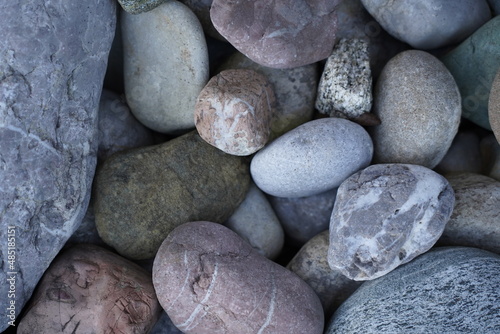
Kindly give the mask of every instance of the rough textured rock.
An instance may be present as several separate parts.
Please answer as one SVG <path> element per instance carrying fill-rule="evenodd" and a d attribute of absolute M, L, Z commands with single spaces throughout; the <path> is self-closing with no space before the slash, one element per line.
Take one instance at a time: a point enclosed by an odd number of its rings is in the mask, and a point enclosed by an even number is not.
<path fill-rule="evenodd" d="M 318 78 L 317 67 L 316 63 L 289 69 L 276 69 L 260 65 L 239 52 L 235 52 L 232 56 L 227 59 L 218 70 L 240 68 L 251 69 L 266 76 L 272 86 L 276 99 L 276 105 L 271 122 L 271 138 L 275 138 L 312 119 L 314 110 L 314 100 L 316 95 Z"/>
<path fill-rule="evenodd" d="M 500 305 L 498 301 L 500 297 L 500 274 L 500 256 L 480 249 L 460 247 L 443 247 L 431 251 L 379 279 L 365 283 L 336 311 L 329 324 L 326 334 L 341 333 L 468 333 L 497 333 L 500 326 Z"/>
<path fill-rule="evenodd" d="M 459 131 L 455 137 L 448 151 L 444 157 L 434 170 L 442 175 L 459 172 L 464 172 L 481 173 L 482 167 L 480 149 L 479 137 L 474 131 Z"/>
<path fill-rule="evenodd" d="M 374 145 L 374 163 L 407 163 L 421 165 L 433 169 L 442 159 L 448 150 L 458 130 L 461 114 L 460 94 L 452 76 L 443 64 L 433 56 L 425 52 L 416 50 L 402 52 L 388 62 L 384 68 L 377 82 L 374 93 L 374 103 L 373 112 L 381 119 L 381 125 L 372 128 L 371 132 Z"/>
<path fill-rule="evenodd" d="M 500 65 L 499 70 L 496 75 L 493 81 L 489 95 L 488 108 L 488 112 L 489 122 L 492 129 L 497 139 L 498 143 L 500 143 Z"/>
<path fill-rule="evenodd" d="M 459 173 L 446 176 L 455 193 L 456 199 L 452 215 L 444 230 L 443 234 L 439 241 L 441 245 L 460 246 L 468 246 L 480 248 L 500 254 L 500 182 L 486 176 L 472 173 Z"/>
<path fill-rule="evenodd" d="M 177 1 L 168 1 L 152 11 L 139 15 L 123 14 L 121 20 L 124 49 L 124 74 L 126 99 L 130 108 L 139 121 L 153 130 L 164 133 L 179 133 L 194 128 L 194 107 L 199 93 L 209 79 L 208 51 L 202 28 L 198 20 L 189 8 Z"/>
<path fill-rule="evenodd" d="M 254 181 L 259 188 L 270 195 L 281 197 L 303 197 L 317 194 L 338 187 L 342 181 L 358 170 L 367 166 L 371 161 L 373 150 L 372 142 L 367 132 L 360 125 L 344 119 L 334 118 L 326 118 L 307 122 L 276 139 L 257 153 L 252 159 L 250 170 Z"/>
<path fill-rule="evenodd" d="M 308 285 L 293 273 L 260 255 L 248 244 L 229 229 L 221 225 L 203 221 L 187 223 L 175 229 L 162 244 L 155 259 L 153 267 L 153 283 L 160 303 L 176 326 L 186 334 L 207 333 L 249 333 L 304 333 L 319 334 L 323 333 L 324 320 L 323 311 L 319 299 Z"/>
<path fill-rule="evenodd" d="M 323 231 L 314 237 L 305 244 L 288 264 L 287 268 L 296 274 L 306 282 L 316 293 L 320 299 L 327 318 L 329 318 L 338 307 L 360 286 L 362 282 L 351 280 L 337 271 L 332 270 L 329 266 L 327 259 L 327 255 L 329 244 L 329 235 L 328 231 Z"/>
<path fill-rule="evenodd" d="M 481 154 L 483 163 L 483 174 L 500 181 L 500 144 L 493 135 L 489 135 L 482 139 L 480 145 Z"/>
<path fill-rule="evenodd" d="M 118 0 L 119 3 L 123 9 L 127 12 L 131 14 L 137 14 L 149 11 L 157 7 L 168 0 Z"/>
<path fill-rule="evenodd" d="M 2 241 L 0 251 L 0 305 L 1 309 L 0 332 L 8 326 L 10 313 L 7 309 L 11 302 L 15 302 L 15 314 L 19 313 L 31 295 L 35 286 L 45 270 L 83 218 L 89 200 L 92 178 L 95 170 L 97 142 L 97 111 L 108 54 L 114 34 L 116 5 L 110 0 L 81 2 L 48 2 L 33 0 L 20 1 L 15 0 L 1 2 L 0 10 L 5 17 L 0 21 L 0 27 L 3 35 L 0 39 L 0 141 L 1 145 L 0 176 L 2 183 L 0 190 L 0 237 Z M 13 226 L 15 242 L 15 259 L 11 265 L 7 260 L 8 246 L 7 242 L 9 226 Z M 15 272 L 15 297 L 8 298 L 10 285 L 6 283 L 8 272 Z"/>
<path fill-rule="evenodd" d="M 318 88 L 318 94 L 315 105 L 316 109 L 320 112 L 327 115 L 341 117 L 353 120 L 370 111 L 372 104 L 372 80 L 369 62 L 368 47 L 368 42 L 360 39 L 341 39 L 336 45 L 331 55 L 326 62 Z"/>
<path fill-rule="evenodd" d="M 157 299 L 150 274 L 134 263 L 98 246 L 81 244 L 64 251 L 53 261 L 40 282 L 26 313 L 20 323 L 17 334 L 78 332 L 83 333 L 148 333 L 160 316 L 161 307 Z"/>
<path fill-rule="evenodd" d="M 488 120 L 488 99 L 493 80 L 500 66 L 500 17 L 497 16 L 486 23 L 472 35 L 451 51 L 444 56 L 440 58 L 452 74 L 460 90 L 462 101 L 462 116 L 467 119 L 487 129 L 492 130 Z"/>
<path fill-rule="evenodd" d="M 229 154 L 244 156 L 253 154 L 265 145 L 269 139 L 272 115 L 274 110 L 275 100 L 274 93 L 270 84 L 264 76 L 252 70 L 240 69 L 224 70 L 212 78 L 202 90 L 197 99 L 194 116 L 196 128 L 201 137 L 208 143 Z"/>
<path fill-rule="evenodd" d="M 280 253 L 284 243 L 284 232 L 277 217 L 265 195 L 252 183 L 244 200 L 224 225 L 231 229 L 251 245 L 262 255 L 272 260 L 276 258 Z"/>
<path fill-rule="evenodd" d="M 302 246 L 317 234 L 328 229 L 337 191 L 337 187 L 333 189 L 313 196 L 294 198 L 285 198 L 272 196 L 268 196 L 271 204 L 275 212 L 278 217 L 290 243 L 296 246 Z"/>
<path fill-rule="evenodd" d="M 228 155 L 205 143 L 194 131 L 169 141 L 164 144 L 131 150 L 123 153 L 118 153 L 109 158 L 98 171 L 95 182 L 95 212 L 97 229 L 102 239 L 124 256 L 134 259 L 145 259 L 153 257 L 164 239 L 175 227 L 192 220 L 207 219 L 221 223 L 225 222 L 243 200 L 247 191 L 250 180 L 247 162 L 239 157 Z"/>
<path fill-rule="evenodd" d="M 460 42 L 466 38 L 491 18 L 491 14 L 486 0 L 463 0 L 459 2 L 452 0 L 424 0 L 417 2 L 409 0 L 400 1 L 380 0 L 361 0 L 364 6 L 385 30 L 395 37 L 409 44 L 416 49 L 433 49 Z"/>
<path fill-rule="evenodd" d="M 440 237 L 452 213 L 454 202 L 453 190 L 445 178 L 429 169 L 418 165 L 392 164 L 382 164 L 371 166 L 351 176 L 339 186 L 330 224 L 330 246 L 328 252 L 328 261 L 331 268 L 340 271 L 349 278 L 357 280 L 369 280 L 382 276 L 430 249 Z"/>
<path fill-rule="evenodd" d="M 238 50 L 254 61 L 262 65 L 274 68 L 290 68 L 310 64 L 326 58 L 330 55 L 335 42 L 336 20 L 335 8 L 340 1 L 310 0 L 303 0 L 291 1 L 279 0 L 270 2 L 266 0 L 228 2 L 224 0 L 214 0 L 210 11 L 211 19 L 216 29 Z"/>

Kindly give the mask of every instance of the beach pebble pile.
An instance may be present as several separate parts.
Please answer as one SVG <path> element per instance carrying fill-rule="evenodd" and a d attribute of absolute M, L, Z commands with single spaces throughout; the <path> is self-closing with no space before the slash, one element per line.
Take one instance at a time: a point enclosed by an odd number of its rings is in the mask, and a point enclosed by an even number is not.
<path fill-rule="evenodd" d="M 4 19 L 0 21 L 0 241 L 0 333 L 90 333 L 255 334 L 411 333 L 500 333 L 500 2 L 495 0 L 424 0 L 420 1 L 356 0 L 89 0 L 84 3 L 35 0 L 12 0 L 1 6 Z"/>

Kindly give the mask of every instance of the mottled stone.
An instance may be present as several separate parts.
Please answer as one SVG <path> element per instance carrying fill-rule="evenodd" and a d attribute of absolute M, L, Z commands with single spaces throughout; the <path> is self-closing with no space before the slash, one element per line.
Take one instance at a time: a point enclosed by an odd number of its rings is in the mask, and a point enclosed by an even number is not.
<path fill-rule="evenodd" d="M 127 12 L 131 14 L 137 14 L 150 11 L 157 7 L 163 3 L 170 0 L 118 0 L 119 3 L 123 9 Z"/>
<path fill-rule="evenodd" d="M 78 2 L 50 2 L 35 0 L 13 0 L 0 3 L 0 11 L 4 17 L 0 21 L 0 118 L 0 177 L 1 181 L 0 192 L 0 297 L 0 331 L 5 330 L 21 311 L 43 273 L 83 218 L 89 201 L 92 178 L 95 171 L 97 143 L 97 116 L 99 99 L 108 56 L 115 28 L 116 6 L 112 0 Z M 8 237 L 15 239 L 14 249 L 15 261 L 8 263 Z M 10 285 L 7 281 L 13 274 L 15 278 L 15 297 L 8 297 Z M 12 312 L 6 309 L 15 301 L 15 306 Z"/>
<path fill-rule="evenodd" d="M 324 118 L 305 123 L 281 136 L 259 151 L 252 159 L 250 169 L 254 181 L 259 188 L 270 195 L 281 197 L 300 197 L 311 196 L 338 187 L 348 176 L 369 164 L 372 158 L 373 150 L 372 142 L 367 132 L 359 125 L 348 120 L 337 118 Z"/>
<path fill-rule="evenodd" d="M 276 258 L 280 253 L 284 243 L 284 232 L 277 217 L 265 195 L 252 183 L 247 193 L 245 199 L 226 222 L 225 226 L 236 232 L 239 236 L 245 240 L 262 255 L 272 260 Z"/>
<path fill-rule="evenodd" d="M 488 112 L 489 122 L 497 140 L 500 144 L 500 65 L 499 70 L 496 75 L 493 81 L 489 95 L 488 108 Z"/>
<path fill-rule="evenodd" d="M 486 176 L 472 173 L 458 173 L 446 176 L 455 193 L 456 199 L 452 215 L 444 230 L 443 234 L 439 241 L 440 244 L 454 246 L 467 246 L 480 248 L 500 254 L 500 182 Z"/>
<path fill-rule="evenodd" d="M 333 117 L 341 117 L 353 120 L 370 111 L 372 104 L 372 80 L 369 62 L 368 47 L 368 42 L 360 39 L 341 39 L 336 45 L 331 55 L 327 60 L 321 78 L 318 88 L 318 93 L 315 106 L 318 111 Z"/>
<path fill-rule="evenodd" d="M 291 68 L 310 64 L 326 58 L 330 55 L 335 42 L 336 20 L 335 8 L 340 1 L 336 0 L 331 1 L 321 0 L 299 0 L 293 1 L 279 0 L 270 2 L 266 0 L 244 1 L 236 1 L 214 0 L 210 12 L 212 22 L 221 35 L 227 39 L 234 47 L 254 61 L 262 65 L 274 68 Z"/>
<path fill-rule="evenodd" d="M 395 37 L 409 44 L 416 49 L 433 49 L 461 42 L 492 17 L 486 0 L 463 0 L 458 2 L 453 0 L 422 0 L 417 2 L 409 0 L 396 1 L 386 0 L 361 0 L 364 6 L 385 30 Z"/>
<path fill-rule="evenodd" d="M 260 65 L 239 52 L 235 52 L 232 56 L 227 59 L 218 70 L 240 68 L 251 69 L 264 75 L 272 85 L 276 100 L 276 106 L 273 113 L 271 123 L 271 138 L 275 138 L 312 119 L 314 110 L 314 101 L 316 94 L 319 76 L 317 72 L 318 67 L 316 63 L 288 69 L 276 69 Z"/>
<path fill-rule="evenodd" d="M 497 16 L 486 23 L 458 46 L 444 56 L 440 58 L 452 74 L 460 90 L 462 101 L 462 116 L 467 119 L 484 128 L 491 130 L 488 118 L 488 101 L 491 87 L 495 76 L 500 66 L 500 17 Z"/>
<path fill-rule="evenodd" d="M 274 93 L 270 84 L 264 76 L 252 70 L 240 69 L 224 70 L 211 78 L 207 84 L 200 93 L 196 102 L 194 116 L 196 128 L 201 137 L 208 143 L 229 154 L 241 156 L 251 155 L 260 149 L 267 143 L 270 133 L 271 119 L 275 103 Z"/>
<path fill-rule="evenodd" d="M 469 131 L 462 131 L 457 133 L 448 151 L 441 161 L 434 169 L 437 172 L 443 175 L 451 173 L 462 172 L 480 173 L 482 169 L 481 157 L 480 150 L 479 137 L 475 132 Z"/>
<path fill-rule="evenodd" d="M 64 251 L 53 261 L 40 282 L 26 313 L 20 323 L 17 334 L 78 332 L 83 333 L 148 333 L 160 316 L 161 307 L 157 299 L 150 274 L 136 264 L 121 257 L 107 250 L 94 245 L 80 244 Z"/>
<path fill-rule="evenodd" d="M 500 274 L 500 256 L 480 249 L 460 247 L 443 247 L 431 251 L 379 279 L 364 283 L 336 312 L 330 322 L 325 334 L 345 333 L 497 333 L 500 326 L 500 305 L 498 301 L 500 297 Z"/>
<path fill-rule="evenodd" d="M 102 239 L 124 256 L 134 259 L 143 259 L 152 258 L 167 235 L 176 227 L 194 219 L 208 219 L 220 223 L 225 222 L 243 200 L 247 191 L 249 183 L 248 165 L 242 158 L 226 154 L 206 143 L 194 131 L 162 144 L 118 153 L 106 160 L 98 171 L 95 182 L 95 213 L 97 229 Z"/>
<path fill-rule="evenodd" d="M 207 45 L 202 28 L 195 14 L 187 7 L 177 1 L 168 1 L 152 11 L 138 15 L 123 13 L 121 21 L 124 49 L 124 74 L 126 99 L 130 108 L 139 121 L 153 130 L 164 133 L 175 134 L 194 128 L 194 107 L 199 93 L 209 79 L 209 66 Z"/>
<path fill-rule="evenodd" d="M 381 119 L 381 125 L 372 128 L 371 132 L 374 145 L 374 162 L 379 163 L 405 163 L 421 165 L 433 169 L 442 159 L 448 150 L 458 130 L 461 114 L 461 107 L 460 94 L 452 76 L 443 64 L 435 57 L 425 52 L 416 50 L 402 52 L 388 62 L 384 68 L 377 82 L 374 93 L 374 103 L 373 112 Z"/>
<path fill-rule="evenodd" d="M 296 274 L 306 282 L 316 293 L 320 299 L 327 318 L 329 318 L 338 307 L 360 286 L 362 282 L 352 280 L 346 277 L 339 272 L 335 271 L 330 268 L 327 260 L 327 256 L 329 244 L 329 235 L 328 231 L 323 231 L 314 237 L 305 244 L 288 264 L 287 268 Z"/>
<path fill-rule="evenodd" d="M 330 246 L 328 252 L 328 261 L 331 268 L 340 271 L 349 278 L 357 280 L 371 280 L 384 275 L 430 249 L 440 237 L 452 213 L 454 201 L 453 190 L 445 178 L 429 169 L 418 165 L 394 164 L 382 164 L 371 166 L 351 176 L 339 186 L 330 224 Z"/>
<path fill-rule="evenodd" d="M 481 140 L 480 147 L 483 164 L 483 174 L 500 181 L 500 145 L 492 133 L 491 135 L 487 136 Z"/>
<path fill-rule="evenodd" d="M 324 316 L 320 301 L 311 288 L 302 280 L 290 271 L 258 254 L 252 247 L 231 230 L 221 225 L 203 221 L 187 223 L 175 229 L 163 242 L 155 258 L 153 269 L 153 283 L 160 303 L 176 326 L 186 334 L 231 333 L 247 334 L 259 333 L 322 334 L 324 327 Z"/>
<path fill-rule="evenodd" d="M 296 246 L 302 246 L 317 234 L 328 229 L 337 191 L 337 187 L 333 189 L 313 196 L 294 198 L 288 198 L 269 196 L 269 201 L 278 217 L 290 243 Z"/>

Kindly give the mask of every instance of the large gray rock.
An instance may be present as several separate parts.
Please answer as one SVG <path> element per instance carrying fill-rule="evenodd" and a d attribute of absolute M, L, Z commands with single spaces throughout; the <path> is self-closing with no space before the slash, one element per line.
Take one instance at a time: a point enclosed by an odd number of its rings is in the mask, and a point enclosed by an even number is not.
<path fill-rule="evenodd" d="M 364 283 L 335 313 L 330 322 L 325 334 L 342 333 L 358 333 L 362 334 L 383 333 L 475 333 L 495 334 L 499 332 L 500 326 L 500 274 L 500 256 L 483 250 L 461 247 L 443 247 L 424 254 L 413 261 L 376 280 Z"/>
<path fill-rule="evenodd" d="M 5 315 L 17 315 L 31 295 L 35 286 L 52 260 L 81 221 L 88 204 L 92 179 L 95 170 L 97 142 L 97 112 L 108 55 L 115 29 L 115 2 L 108 0 L 79 2 L 75 1 L 49 2 L 38 0 L 13 0 L 0 2 L 2 37 L 0 41 L 0 178 L 2 182 L 0 189 L 0 240 L 2 240 L 0 270 L 0 306 L 1 310 L 0 331 L 6 328 L 11 319 Z M 12 226 L 15 257 L 12 262 L 8 262 L 7 226 Z M 10 284 L 5 284 L 12 274 L 15 279 L 15 296 L 8 297 Z M 11 313 L 6 307 L 15 301 L 15 310 Z"/>

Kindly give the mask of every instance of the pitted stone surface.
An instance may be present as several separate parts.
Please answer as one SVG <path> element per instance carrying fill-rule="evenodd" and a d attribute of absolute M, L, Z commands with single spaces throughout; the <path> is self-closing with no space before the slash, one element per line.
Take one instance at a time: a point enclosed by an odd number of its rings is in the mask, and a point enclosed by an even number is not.
<path fill-rule="evenodd" d="M 31 295 L 38 281 L 53 259 L 76 228 L 82 219 L 88 204 L 92 179 L 95 171 L 97 143 L 97 119 L 98 107 L 107 60 L 115 29 L 116 5 L 112 0 L 68 1 L 13 0 L 0 3 L 0 11 L 4 17 L 0 21 L 0 117 L 0 177 L 2 184 L 0 188 L 0 272 L 0 332 L 7 328 L 9 319 L 6 315 L 10 300 L 15 302 L 15 313 L 19 313 Z M 11 268 L 8 262 L 8 226 L 14 226 L 15 250 L 15 260 Z M 8 298 L 7 272 L 16 272 L 15 299 Z"/>
<path fill-rule="evenodd" d="M 382 164 L 371 166 L 351 176 L 339 186 L 330 224 L 330 244 L 328 252 L 328 261 L 332 269 L 338 270 L 351 279 L 360 280 L 369 280 L 382 276 L 430 249 L 440 237 L 452 213 L 455 198 L 453 190 L 445 178 L 429 169 L 418 165 L 394 164 Z"/>

